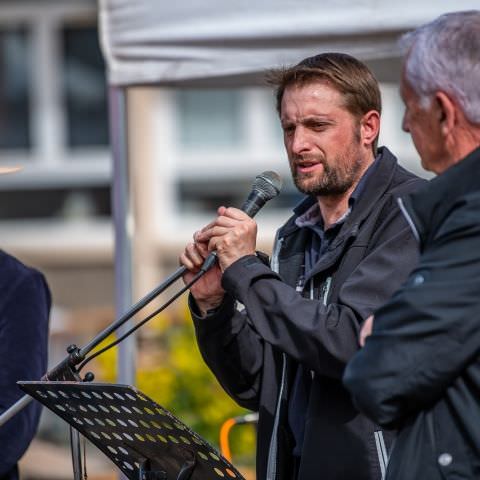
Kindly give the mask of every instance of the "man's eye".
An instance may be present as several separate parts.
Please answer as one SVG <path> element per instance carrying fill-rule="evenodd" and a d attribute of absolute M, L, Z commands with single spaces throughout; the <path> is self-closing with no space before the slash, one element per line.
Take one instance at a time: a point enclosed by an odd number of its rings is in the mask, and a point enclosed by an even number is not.
<path fill-rule="evenodd" d="M 282 126 L 284 134 L 289 135 L 290 135 L 294 132 L 295 128 L 294 126 Z"/>
<path fill-rule="evenodd" d="M 327 123 L 321 122 L 314 122 L 309 125 L 310 128 L 314 130 L 324 130 L 328 125 Z"/>

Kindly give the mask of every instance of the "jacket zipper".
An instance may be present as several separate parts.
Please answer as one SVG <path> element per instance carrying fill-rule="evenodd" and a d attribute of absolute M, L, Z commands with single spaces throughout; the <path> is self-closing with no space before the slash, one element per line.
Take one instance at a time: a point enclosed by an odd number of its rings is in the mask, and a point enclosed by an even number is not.
<path fill-rule="evenodd" d="M 266 480 L 275 480 L 277 473 L 277 463 L 278 441 L 278 430 L 281 406 L 281 401 L 285 387 L 286 367 L 286 356 L 284 352 L 282 355 L 282 373 L 279 394 L 277 400 L 274 422 L 269 448 L 266 475 Z M 277 233 L 272 254 L 271 267 L 272 270 L 277 273 L 279 272 L 279 254 L 284 238 L 278 238 L 278 233 Z"/>
<path fill-rule="evenodd" d="M 284 352 L 282 355 L 282 374 L 280 388 L 277 403 L 274 422 L 271 439 L 269 447 L 268 460 L 267 465 L 266 480 L 275 480 L 277 476 L 277 464 L 278 442 L 278 430 L 281 406 L 281 401 L 283 394 L 285 384 L 286 368 L 286 356 Z"/>
<path fill-rule="evenodd" d="M 383 480 L 385 479 L 386 471 L 388 463 L 388 456 L 386 448 L 384 441 L 383 432 L 381 431 L 375 431 L 374 434 L 378 458 L 380 466 L 381 472 L 381 479 Z"/>
<path fill-rule="evenodd" d="M 332 277 L 330 275 L 325 281 L 322 288 L 322 294 L 321 296 L 323 303 L 324 306 L 327 306 L 328 296 L 329 294 L 332 281 Z M 313 297 L 311 294 L 311 298 L 313 299 Z"/>
<path fill-rule="evenodd" d="M 270 264 L 271 269 L 276 273 L 279 273 L 279 253 L 281 249 L 284 239 L 285 238 L 278 238 L 278 233 L 276 238 L 275 238 L 271 261 Z"/>
<path fill-rule="evenodd" d="M 402 198 L 398 198 L 397 201 L 400 209 L 402 213 L 406 219 L 417 241 L 420 242 L 420 237 L 419 233 L 415 224 L 404 203 Z"/>

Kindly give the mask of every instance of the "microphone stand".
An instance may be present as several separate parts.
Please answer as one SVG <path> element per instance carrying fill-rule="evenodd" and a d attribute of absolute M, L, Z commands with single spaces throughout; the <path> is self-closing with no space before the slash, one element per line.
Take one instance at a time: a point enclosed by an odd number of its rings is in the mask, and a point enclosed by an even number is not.
<path fill-rule="evenodd" d="M 186 266 L 180 267 L 161 284 L 131 307 L 125 314 L 101 332 L 82 348 L 80 348 L 73 344 L 67 347 L 67 351 L 68 355 L 59 363 L 47 372 L 42 378 L 42 380 L 53 381 L 63 380 L 82 381 L 92 381 L 94 377 L 92 373 L 88 372 L 82 380 L 79 374 L 79 370 L 75 367 L 83 362 L 88 354 L 106 338 L 120 327 L 154 299 L 168 288 L 187 272 Z M 205 261 L 199 272 L 195 276 L 190 283 L 186 285 L 162 307 L 162 309 L 166 307 L 187 290 L 207 272 L 214 264 L 216 259 L 216 255 L 210 255 Z M 33 399 L 29 395 L 25 395 L 0 415 L 0 428 L 4 424 L 29 404 Z"/>
<path fill-rule="evenodd" d="M 93 358 L 122 341 L 154 316 L 168 306 L 193 285 L 197 281 L 216 263 L 218 253 L 214 251 L 208 255 L 198 273 L 193 277 L 191 281 L 170 298 L 167 302 L 114 342 L 88 357 L 86 356 L 105 339 L 186 273 L 188 268 L 181 266 L 161 284 L 129 309 L 124 315 L 101 332 L 81 349 L 74 344 L 67 347 L 67 357 L 45 374 L 41 379 L 48 381 L 73 381 L 88 382 L 93 381 L 94 377 L 93 373 L 87 372 L 82 380 L 79 374 L 82 368 Z M 267 171 L 256 177 L 249 196 L 242 206 L 242 210 L 253 218 L 266 202 L 279 194 L 282 182 L 280 176 L 274 172 Z M 70 426 L 73 468 L 75 480 L 82 480 L 82 466 L 80 442 L 80 437 L 78 432 Z M 29 404 L 34 399 L 28 395 L 24 395 L 0 416 L 0 428 L 9 420 Z"/>

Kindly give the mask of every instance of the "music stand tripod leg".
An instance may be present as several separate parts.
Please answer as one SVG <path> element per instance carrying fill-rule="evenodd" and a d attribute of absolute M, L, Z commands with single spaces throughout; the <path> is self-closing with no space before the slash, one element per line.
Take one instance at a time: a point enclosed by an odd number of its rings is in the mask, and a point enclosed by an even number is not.
<path fill-rule="evenodd" d="M 70 435 L 71 449 L 73 472 L 74 476 L 74 480 L 82 480 L 82 462 L 80 440 L 80 433 L 70 425 Z"/>

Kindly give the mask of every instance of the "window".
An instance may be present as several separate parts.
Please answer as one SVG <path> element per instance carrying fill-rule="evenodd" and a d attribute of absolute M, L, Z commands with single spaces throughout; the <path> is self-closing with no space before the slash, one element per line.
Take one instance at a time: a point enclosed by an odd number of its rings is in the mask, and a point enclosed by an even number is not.
<path fill-rule="evenodd" d="M 0 220 L 16 220 L 20 219 L 27 220 L 53 218 L 65 220 L 86 219 L 102 217 L 109 217 L 111 213 L 110 200 L 110 189 L 106 186 L 79 186 L 74 188 L 60 187 L 47 189 L 35 188 L 26 190 L 22 189 L 11 189 L 0 191 Z"/>
<path fill-rule="evenodd" d="M 108 145 L 109 138 L 106 87 L 103 58 L 99 47 L 97 27 L 92 26 L 69 26 L 63 28 L 63 56 L 64 68 L 63 73 L 65 103 L 67 114 L 67 143 L 69 147 L 102 146 Z"/>
<path fill-rule="evenodd" d="M 177 101 L 179 116 L 179 131 L 180 143 L 184 148 L 221 147 L 227 147 L 236 146 L 242 143 L 245 135 L 242 123 L 243 114 L 242 109 L 242 90 L 204 90 L 181 90 L 177 92 Z"/>
<path fill-rule="evenodd" d="M 30 48 L 28 30 L 24 27 L 0 29 L 0 149 L 27 149 L 31 147 L 30 128 L 30 89 L 29 80 L 31 76 L 30 67 Z"/>

